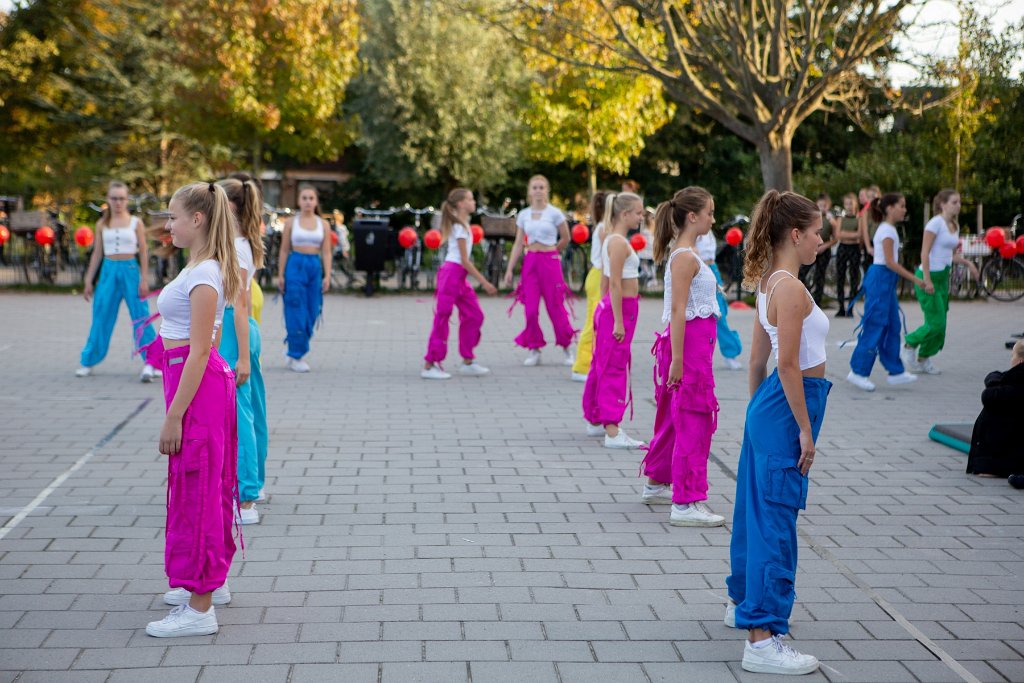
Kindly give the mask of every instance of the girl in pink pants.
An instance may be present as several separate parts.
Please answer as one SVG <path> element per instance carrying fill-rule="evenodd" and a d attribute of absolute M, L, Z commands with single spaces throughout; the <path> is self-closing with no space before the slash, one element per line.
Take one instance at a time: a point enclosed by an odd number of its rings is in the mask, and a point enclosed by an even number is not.
<path fill-rule="evenodd" d="M 718 405 L 714 392 L 712 357 L 715 348 L 717 319 L 721 315 L 717 299 L 717 278 L 696 252 L 696 238 L 709 232 L 714 222 L 714 200 L 707 191 L 698 187 L 687 187 L 659 206 L 655 218 L 654 253 L 656 262 L 668 256 L 665 272 L 663 321 L 667 326 L 664 333 L 657 335 L 652 352 L 655 356 L 655 394 L 657 406 L 654 433 L 644 463 L 644 472 L 650 478 L 642 494 L 645 503 L 673 503 L 669 523 L 678 526 L 718 526 L 724 524 L 724 517 L 714 514 L 707 506 L 707 466 L 712 436 L 717 426 Z"/>
<path fill-rule="evenodd" d="M 469 258 L 472 247 L 472 237 L 468 228 L 470 215 L 477 209 L 472 192 L 464 188 L 454 189 L 442 204 L 441 225 L 442 240 L 447 243 L 446 258 L 438 273 L 434 319 L 421 374 L 423 379 L 448 379 L 452 376 L 441 367 L 441 362 L 446 358 L 450 316 L 456 307 L 459 312 L 459 349 L 463 362 L 459 369 L 460 374 L 475 376 L 487 375 L 490 370 L 475 361 L 474 350 L 480 340 L 484 317 L 474 290 L 467 282 L 467 274 L 472 274 L 481 284 L 488 294 L 494 295 L 498 291 L 478 270 Z"/>
<path fill-rule="evenodd" d="M 180 188 L 171 199 L 167 227 L 175 247 L 189 250 L 190 262 L 161 293 L 156 304 L 162 318 L 161 335 L 151 348 L 162 360 L 167 414 L 160 432 L 159 451 L 168 457 L 167 521 L 165 547 L 165 567 L 172 590 L 165 597 L 166 602 L 179 603 L 164 620 L 149 623 L 145 632 L 154 637 L 168 637 L 212 634 L 219 630 L 213 604 L 228 602 L 225 581 L 235 550 L 231 527 L 237 498 L 237 430 L 234 373 L 214 348 L 226 300 L 234 300 L 242 286 L 234 245 L 235 219 L 224 189 L 211 183 L 197 183 Z"/>
<path fill-rule="evenodd" d="M 639 294 L 638 280 L 640 260 L 626 238 L 627 231 L 636 227 L 643 218 L 644 210 L 641 198 L 633 193 L 608 193 L 604 212 L 605 236 L 602 246 L 602 273 L 601 284 L 602 298 L 595 312 L 593 358 L 584 389 L 582 403 L 584 417 L 588 423 L 587 434 L 593 436 L 603 435 L 606 448 L 639 448 L 644 443 L 631 438 L 619 426 L 627 407 L 631 402 L 630 370 L 631 366 L 631 345 L 637 322 Z"/>
<path fill-rule="evenodd" d="M 574 359 L 570 347 L 576 332 L 570 320 L 572 313 L 569 290 L 563 278 L 559 253 L 569 242 L 568 224 L 563 213 L 548 203 L 549 183 L 544 176 L 537 175 L 530 179 L 528 187 L 530 206 L 518 214 L 516 235 L 504 281 L 508 287 L 512 284 L 514 268 L 525 248 L 520 282 L 515 294 L 515 302 L 523 303 L 526 323 L 524 330 L 515 339 L 516 344 L 529 350 L 524 366 L 537 366 L 540 361 L 540 353 L 546 342 L 539 324 L 540 301 L 542 297 L 555 331 L 556 344 L 563 348 L 565 365 L 574 365 Z"/>

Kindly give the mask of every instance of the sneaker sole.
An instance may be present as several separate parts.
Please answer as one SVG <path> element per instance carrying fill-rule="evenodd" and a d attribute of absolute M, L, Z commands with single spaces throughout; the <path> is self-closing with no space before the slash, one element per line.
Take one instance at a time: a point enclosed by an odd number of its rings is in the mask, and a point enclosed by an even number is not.
<path fill-rule="evenodd" d="M 226 599 L 222 598 L 215 598 L 211 601 L 214 606 L 221 606 L 230 604 L 231 600 L 231 595 L 229 594 Z M 184 604 L 188 604 L 189 600 L 188 598 L 181 602 L 170 600 L 165 595 L 163 600 L 164 604 L 171 606 L 179 606 Z"/>
<path fill-rule="evenodd" d="M 743 670 L 754 673 L 767 673 L 781 675 L 804 675 L 812 673 L 818 670 L 819 666 L 819 662 L 804 667 L 798 668 L 781 667 L 774 665 L 751 662 L 748 662 L 744 659 L 741 664 Z"/>
<path fill-rule="evenodd" d="M 609 449 L 620 450 L 641 449 L 645 444 L 631 445 L 613 445 L 605 444 L 604 447 Z"/>
<path fill-rule="evenodd" d="M 724 526 L 725 520 L 718 522 L 707 522 L 692 520 L 674 520 L 670 519 L 670 525 L 684 527 L 702 527 L 709 528 L 721 526 Z"/>
<path fill-rule="evenodd" d="M 190 629 L 171 632 L 154 632 L 147 626 L 146 631 L 147 635 L 160 638 L 198 636 L 203 636 L 216 634 L 219 630 L 219 625 L 214 626 L 200 629 Z"/>
<path fill-rule="evenodd" d="M 672 504 L 671 498 L 642 498 L 642 503 L 649 505 L 665 505 Z"/>

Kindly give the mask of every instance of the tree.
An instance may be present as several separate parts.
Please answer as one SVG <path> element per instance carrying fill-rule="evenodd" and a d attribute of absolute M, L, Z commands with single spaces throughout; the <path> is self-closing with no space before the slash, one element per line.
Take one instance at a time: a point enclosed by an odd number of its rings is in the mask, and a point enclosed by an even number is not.
<path fill-rule="evenodd" d="M 792 183 L 791 141 L 799 125 L 815 111 L 859 108 L 871 78 L 863 72 L 866 66 L 881 66 L 890 55 L 890 41 L 902 27 L 900 13 L 915 0 L 760 0 L 638 0 L 626 3 L 615 0 L 504 0 L 500 12 L 477 11 L 520 41 L 560 61 L 580 67 L 653 77 L 661 82 L 667 96 L 679 104 L 699 110 L 757 148 L 765 188 L 791 189 Z M 571 52 L 577 40 L 601 49 L 601 61 Z M 584 10 L 596 2 L 599 10 L 593 15 Z"/>
<path fill-rule="evenodd" d="M 518 113 L 523 97 L 524 69 L 515 51 L 496 30 L 471 22 L 442 3 L 424 3 L 417 0 L 367 0 L 363 5 L 366 31 L 360 53 L 365 70 L 355 85 L 352 106 L 362 121 L 362 140 L 368 170 L 385 187 L 403 190 L 434 184 L 442 191 L 461 184 L 478 190 L 500 184 L 520 158 Z"/>

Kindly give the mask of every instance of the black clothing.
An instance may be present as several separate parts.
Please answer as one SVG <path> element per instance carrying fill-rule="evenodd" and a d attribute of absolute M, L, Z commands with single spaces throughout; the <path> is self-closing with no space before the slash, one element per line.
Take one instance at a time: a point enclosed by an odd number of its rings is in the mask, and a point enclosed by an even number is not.
<path fill-rule="evenodd" d="M 982 394 L 983 407 L 974 425 L 966 473 L 989 474 L 1003 477 L 1024 472 L 1024 437 L 1021 432 L 1020 421 L 1024 413 L 1024 362 L 1004 372 L 992 372 L 985 379 L 985 388 Z"/>

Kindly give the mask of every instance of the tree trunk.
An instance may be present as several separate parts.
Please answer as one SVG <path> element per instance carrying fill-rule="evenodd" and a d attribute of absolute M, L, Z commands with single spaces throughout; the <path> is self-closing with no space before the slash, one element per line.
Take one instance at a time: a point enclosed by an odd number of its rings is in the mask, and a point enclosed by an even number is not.
<path fill-rule="evenodd" d="M 776 135 L 772 134 L 757 143 L 757 147 L 760 159 L 760 164 L 765 190 L 773 189 L 784 191 L 793 189 L 792 180 L 791 136 Z"/>
<path fill-rule="evenodd" d="M 588 184 L 590 192 L 590 196 L 593 197 L 597 190 L 597 181 L 596 177 L 597 173 L 597 169 L 594 162 L 587 162 Z"/>
<path fill-rule="evenodd" d="M 262 146 L 260 140 L 256 139 L 253 144 L 252 155 L 252 174 L 254 178 L 259 178 L 261 172 L 262 154 Z"/>

